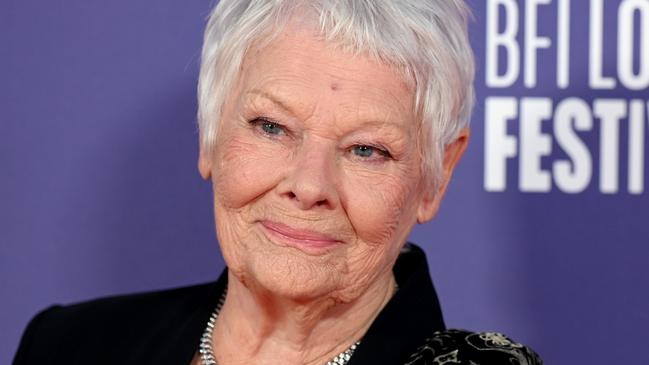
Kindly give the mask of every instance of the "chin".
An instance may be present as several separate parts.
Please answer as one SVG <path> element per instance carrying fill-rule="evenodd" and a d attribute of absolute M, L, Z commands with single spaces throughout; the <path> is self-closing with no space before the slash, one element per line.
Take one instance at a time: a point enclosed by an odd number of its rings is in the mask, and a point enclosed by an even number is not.
<path fill-rule="evenodd" d="M 298 301 L 307 301 L 330 296 L 341 288 L 343 280 L 340 274 L 346 271 L 343 264 L 334 265 L 321 257 L 315 258 L 290 248 L 281 248 L 282 253 L 275 252 L 271 255 L 262 252 L 258 252 L 248 257 L 246 268 L 240 270 L 248 279 L 249 284 L 256 283 L 262 291 L 267 291 L 272 295 Z"/>

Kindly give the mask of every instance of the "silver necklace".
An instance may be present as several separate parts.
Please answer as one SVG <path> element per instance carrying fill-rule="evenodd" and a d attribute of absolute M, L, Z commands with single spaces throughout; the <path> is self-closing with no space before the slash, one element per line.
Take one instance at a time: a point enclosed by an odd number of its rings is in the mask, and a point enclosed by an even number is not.
<path fill-rule="evenodd" d="M 202 365 L 218 365 L 212 347 L 212 336 L 214 327 L 220 311 L 225 301 L 226 292 L 224 291 L 215 309 L 212 313 L 209 319 L 200 341 L 199 349 Z M 345 365 L 350 359 L 360 342 L 358 341 L 332 359 L 325 364 L 327 365 Z"/>

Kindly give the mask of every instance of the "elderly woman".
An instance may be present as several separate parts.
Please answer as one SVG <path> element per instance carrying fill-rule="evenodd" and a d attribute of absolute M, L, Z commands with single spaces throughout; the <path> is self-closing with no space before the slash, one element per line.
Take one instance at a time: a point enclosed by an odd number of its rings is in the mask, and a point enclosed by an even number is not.
<path fill-rule="evenodd" d="M 461 0 L 340 1 L 222 0 L 212 13 L 206 31 L 199 85 L 200 175 L 213 183 L 217 233 L 227 269 L 216 283 L 167 291 L 103 299 L 70 306 L 49 308 L 33 319 L 25 333 L 14 364 L 453 364 L 541 363 L 532 351 L 498 334 L 446 330 L 422 250 L 405 241 L 414 224 L 427 222 L 435 216 L 453 170 L 468 144 L 468 124 L 473 98 L 473 60 L 466 33 L 467 9 Z"/>

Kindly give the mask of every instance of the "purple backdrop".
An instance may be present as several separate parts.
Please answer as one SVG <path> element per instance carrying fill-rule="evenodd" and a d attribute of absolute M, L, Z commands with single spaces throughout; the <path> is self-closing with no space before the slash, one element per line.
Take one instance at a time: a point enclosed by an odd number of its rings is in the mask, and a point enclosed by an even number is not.
<path fill-rule="evenodd" d="M 606 1 L 601 26 L 602 38 L 593 42 L 589 24 L 597 24 L 600 1 L 539 0 L 538 13 L 531 12 L 533 1 L 475 0 L 472 40 L 478 61 L 477 98 L 471 146 L 454 178 L 440 214 L 433 223 L 417 227 L 411 239 L 425 247 L 449 326 L 481 330 L 500 330 L 534 347 L 549 364 L 649 363 L 647 329 L 649 325 L 649 202 L 646 191 L 647 94 L 644 74 L 649 75 L 649 27 L 648 1 Z M 100 296 L 184 285 L 214 279 L 223 267 L 213 228 L 210 186 L 199 178 L 196 168 L 195 86 L 202 30 L 213 1 L 59 1 L 7 0 L 0 2 L 0 299 L 0 364 L 9 363 L 26 322 L 39 310 L 54 302 L 67 303 Z M 603 100 L 617 100 L 626 113 L 618 122 L 601 116 L 615 106 L 594 106 Z M 557 12 L 565 3 L 570 11 L 567 28 L 557 29 L 564 17 Z M 568 62 L 557 61 L 567 31 Z M 562 114 L 555 110 L 564 100 L 577 97 L 585 103 L 566 104 Z M 535 30 L 538 35 L 548 37 L 549 47 L 535 37 L 525 37 Z M 601 70 L 596 75 L 598 43 L 602 47 Z M 564 70 L 570 71 L 564 85 L 554 80 Z M 562 174 L 556 162 L 569 161 L 570 170 Z M 587 122 L 574 133 L 579 118 Z M 542 45 L 530 53 L 529 44 Z"/>

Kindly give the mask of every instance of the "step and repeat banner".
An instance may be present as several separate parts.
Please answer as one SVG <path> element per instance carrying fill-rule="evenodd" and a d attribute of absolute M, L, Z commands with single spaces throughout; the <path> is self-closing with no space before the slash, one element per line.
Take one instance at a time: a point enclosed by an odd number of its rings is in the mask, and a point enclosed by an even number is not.
<path fill-rule="evenodd" d="M 648 191 L 649 91 L 649 0 L 472 0 L 471 40 L 477 60 L 476 99 L 470 146 L 454 176 L 438 216 L 429 224 L 417 226 L 409 239 L 425 248 L 448 327 L 504 332 L 536 349 L 548 364 L 648 364 L 649 326 L 649 195 Z M 38 311 L 54 303 L 69 303 L 101 296 L 186 285 L 214 279 L 223 268 L 214 233 L 210 186 L 198 176 L 195 90 L 203 26 L 214 1 L 65 1 L 7 0 L 0 3 L 0 299 L 0 364 L 10 363 L 26 322 Z"/>
<path fill-rule="evenodd" d="M 649 2 L 643 0 L 631 1 L 592 1 L 546 0 L 518 2 L 511 0 L 489 0 L 484 2 L 484 39 L 482 55 L 484 124 L 484 189 L 489 192 L 516 191 L 534 193 L 560 192 L 570 194 L 578 194 L 592 189 L 604 194 L 642 194 L 645 189 L 645 135 L 649 105 Z M 516 181 L 508 185 L 507 174 L 518 174 Z M 518 161 L 514 170 L 508 168 L 509 159 Z M 507 132 L 510 127 L 517 132 Z"/>

